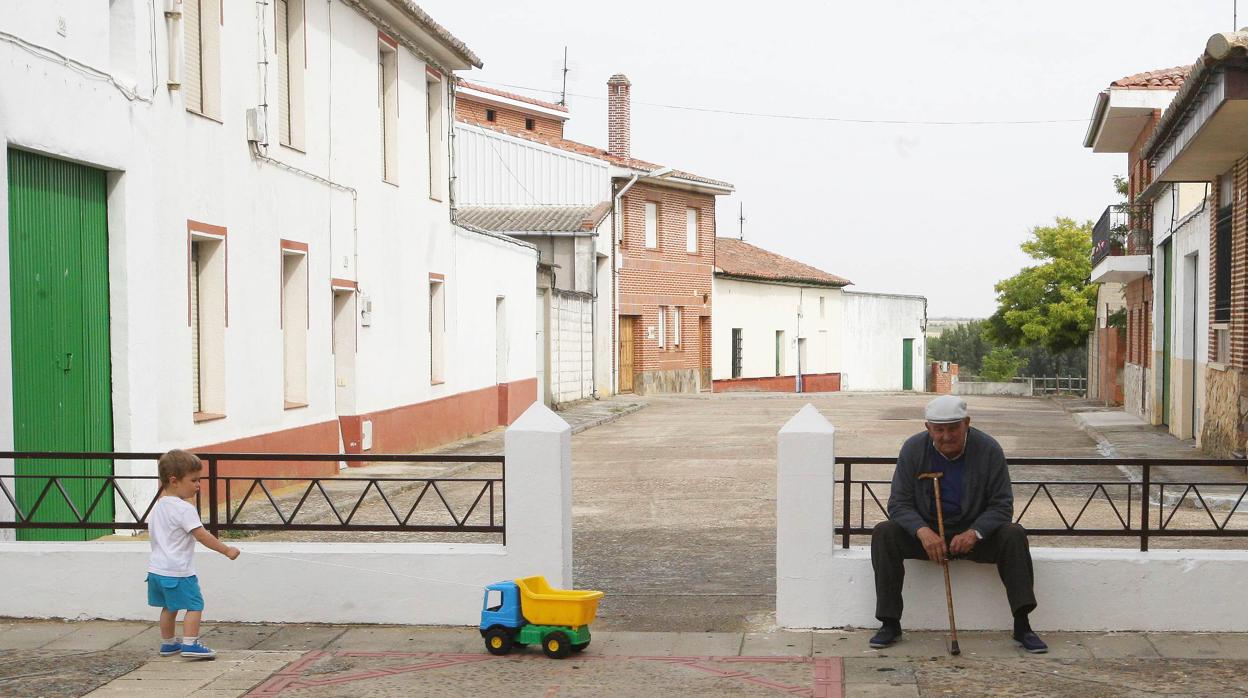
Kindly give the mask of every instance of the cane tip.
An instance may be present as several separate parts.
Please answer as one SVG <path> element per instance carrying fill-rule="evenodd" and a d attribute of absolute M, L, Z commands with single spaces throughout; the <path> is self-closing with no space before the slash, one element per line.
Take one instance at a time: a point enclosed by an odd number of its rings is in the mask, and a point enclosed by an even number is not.
<path fill-rule="evenodd" d="M 960 655 L 960 649 L 958 643 L 954 641 L 951 647 L 951 655 L 956 656 Z"/>

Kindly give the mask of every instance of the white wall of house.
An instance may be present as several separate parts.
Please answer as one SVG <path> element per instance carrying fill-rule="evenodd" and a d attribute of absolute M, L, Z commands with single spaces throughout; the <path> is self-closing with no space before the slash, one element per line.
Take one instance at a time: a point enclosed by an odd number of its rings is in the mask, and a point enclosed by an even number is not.
<path fill-rule="evenodd" d="M 806 374 L 837 372 L 842 364 L 842 291 L 838 288 L 748 281 L 716 275 L 713 282 L 712 321 L 712 380 L 732 379 L 732 332 L 735 327 L 741 329 L 742 345 L 742 378 L 769 377 L 779 375 L 797 375 L 800 339 L 805 341 L 807 360 L 800 369 Z M 780 372 L 777 373 L 777 332 L 784 332 Z"/>
<path fill-rule="evenodd" d="M 456 122 L 455 127 L 457 162 L 457 201 L 463 205 L 556 205 L 565 206 L 597 204 L 610 198 L 610 187 L 606 162 L 474 125 Z"/>
<path fill-rule="evenodd" d="M 905 339 L 913 339 L 911 362 L 912 390 L 924 391 L 926 345 L 923 328 L 926 321 L 926 299 L 920 296 L 891 295 L 845 291 L 843 295 L 843 347 L 842 390 L 862 391 L 903 390 L 903 348 Z"/>
<path fill-rule="evenodd" d="M 6 10 L 3 30 L 92 67 L 91 76 L 7 41 L 0 42 L 0 143 L 110 170 L 108 195 L 114 446 L 117 450 L 158 450 L 211 444 L 336 419 L 335 380 L 331 341 L 331 277 L 358 281 L 361 295 L 374 302 L 370 324 L 357 327 L 355 413 L 409 405 L 494 384 L 498 372 L 494 358 L 495 295 L 514 297 L 514 335 L 531 337 L 535 254 L 521 247 L 452 233 L 446 193 L 431 199 L 429 140 L 426 133 L 426 62 L 401 43 L 397 50 L 396 172 L 383 182 L 378 93 L 378 26 L 345 2 L 307 2 L 302 149 L 278 145 L 278 79 L 272 67 L 262 87 L 256 62 L 261 30 L 273 52 L 273 5 L 226 3 L 220 28 L 220 110 L 214 119 L 186 111 L 186 90 L 171 90 L 166 19 L 142 0 L 116 0 L 110 3 L 28 3 Z M 188 324 L 188 219 L 226 228 L 228 325 L 224 332 L 224 419 L 197 424 L 192 418 L 191 330 Z M 279 247 L 283 238 L 308 245 L 307 407 L 284 409 Z M 440 385 L 430 382 L 429 274 L 445 274 L 448 294 L 446 376 Z M 356 207 L 349 192 L 253 159 L 248 148 L 245 112 L 267 100 L 268 156 L 355 190 Z M 12 440 L 10 326 L 8 303 L 0 305 L 0 445 Z M 510 352 L 507 373 L 512 379 L 533 378 L 533 349 L 518 341 Z M 8 288 L 8 196 L 0 196 L 0 281 Z M 127 96 L 101 76 L 106 74 L 141 97 Z M 7 191 L 6 163 L 0 158 L 0 182 Z"/>
<path fill-rule="evenodd" d="M 1205 369 L 1208 354 L 1209 308 L 1208 289 L 1210 207 L 1204 203 L 1208 187 L 1203 184 L 1180 184 L 1166 186 L 1153 203 L 1154 271 L 1153 366 L 1160 367 L 1164 364 L 1164 313 L 1165 308 L 1164 245 L 1171 244 L 1173 276 L 1170 311 L 1171 316 L 1169 377 L 1170 399 L 1169 411 L 1164 417 L 1170 433 L 1180 438 L 1199 438 L 1204 410 L 1205 390 Z M 1149 391 L 1154 422 L 1163 422 L 1163 372 L 1155 369 L 1149 373 L 1154 386 Z"/>

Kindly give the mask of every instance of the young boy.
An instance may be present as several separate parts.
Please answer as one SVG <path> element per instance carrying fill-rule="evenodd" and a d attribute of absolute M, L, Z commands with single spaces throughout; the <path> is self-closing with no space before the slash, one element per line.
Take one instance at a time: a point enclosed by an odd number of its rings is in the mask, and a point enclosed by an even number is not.
<path fill-rule="evenodd" d="M 237 548 L 226 545 L 204 529 L 197 508 L 186 500 L 195 496 L 199 489 L 202 467 L 200 459 L 189 452 L 175 449 L 162 455 L 158 463 L 158 472 L 162 486 L 161 493 L 148 518 L 151 549 L 147 580 L 149 605 L 162 609 L 159 621 L 161 635 L 160 656 L 171 656 L 177 654 L 189 659 L 213 659 L 217 653 L 199 643 L 199 630 L 204 604 L 193 562 L 196 541 L 234 561 L 241 554 Z M 180 641 L 174 635 L 178 610 L 186 610 L 183 622 L 184 634 Z"/>

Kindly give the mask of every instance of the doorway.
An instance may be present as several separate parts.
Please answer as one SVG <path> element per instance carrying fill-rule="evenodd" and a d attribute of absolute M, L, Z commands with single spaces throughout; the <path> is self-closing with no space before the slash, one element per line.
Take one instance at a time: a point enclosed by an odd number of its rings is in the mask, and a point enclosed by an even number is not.
<path fill-rule="evenodd" d="M 354 289 L 333 289 L 332 346 L 334 362 L 335 390 L 335 404 L 336 414 L 340 416 L 350 416 L 356 414 L 356 328 L 357 295 Z"/>
<path fill-rule="evenodd" d="M 902 389 L 908 391 L 913 390 L 913 338 L 903 338 Z"/>
<path fill-rule="evenodd" d="M 619 316 L 619 393 L 632 393 L 635 389 L 634 375 L 635 371 L 635 338 L 636 316 Z"/>
<path fill-rule="evenodd" d="M 1169 426 L 1171 422 L 1170 410 L 1172 393 L 1171 378 L 1171 365 L 1173 349 L 1173 270 L 1173 240 L 1168 240 L 1162 244 L 1163 268 L 1162 333 L 1161 380 L 1161 424 Z"/>
<path fill-rule="evenodd" d="M 106 174 L 101 170 L 12 149 L 7 154 L 9 181 L 9 245 L 14 449 L 18 451 L 113 451 Z M 113 489 L 102 479 L 79 478 L 56 481 L 25 477 L 15 483 L 17 505 L 26 511 L 40 500 L 34 520 L 71 522 L 90 510 L 89 521 L 113 522 Z M 17 475 L 111 476 L 113 464 L 105 459 L 18 460 L 13 467 Z M 18 532 L 18 540 L 89 540 L 112 532 L 107 530 L 26 529 Z"/>

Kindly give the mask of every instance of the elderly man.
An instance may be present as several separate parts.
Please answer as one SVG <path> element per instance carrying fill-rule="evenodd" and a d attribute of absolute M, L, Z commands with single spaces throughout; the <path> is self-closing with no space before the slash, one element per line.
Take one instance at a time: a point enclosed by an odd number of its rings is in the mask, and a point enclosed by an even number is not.
<path fill-rule="evenodd" d="M 976 562 L 996 564 L 1014 617 L 1014 637 L 1016 643 L 1032 654 L 1047 652 L 1047 645 L 1029 628 L 1028 615 L 1035 607 L 1032 562 L 1025 530 L 1013 522 L 1013 491 L 1006 461 L 999 443 L 984 432 L 971 428 L 965 400 L 949 395 L 933 399 L 925 409 L 926 430 L 909 438 L 902 446 L 893 476 L 888 506 L 890 520 L 879 523 L 873 531 L 871 551 L 877 597 L 876 616 L 884 625 L 868 642 L 872 648 L 888 647 L 901 639 L 902 591 L 905 559 L 929 559 L 935 562 L 962 557 Z M 946 539 L 938 535 L 934 482 L 939 482 Z M 921 473 L 942 472 L 940 479 L 918 479 Z"/>

